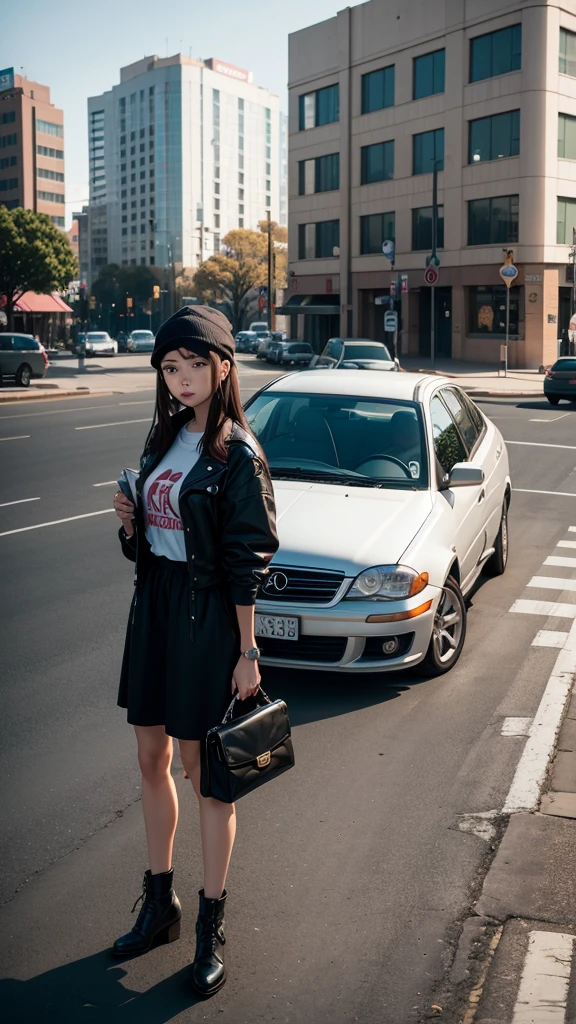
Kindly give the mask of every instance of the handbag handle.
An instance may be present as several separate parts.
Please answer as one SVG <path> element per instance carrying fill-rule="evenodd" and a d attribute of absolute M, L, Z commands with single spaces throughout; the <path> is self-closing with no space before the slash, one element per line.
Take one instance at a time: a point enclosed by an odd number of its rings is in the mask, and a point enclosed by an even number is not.
<path fill-rule="evenodd" d="M 233 719 L 235 706 L 238 702 L 242 703 L 238 693 L 236 693 L 233 698 L 226 712 L 221 724 L 225 724 Z M 272 703 L 272 701 L 261 687 L 252 697 L 256 701 L 257 705 L 261 707 Z"/>

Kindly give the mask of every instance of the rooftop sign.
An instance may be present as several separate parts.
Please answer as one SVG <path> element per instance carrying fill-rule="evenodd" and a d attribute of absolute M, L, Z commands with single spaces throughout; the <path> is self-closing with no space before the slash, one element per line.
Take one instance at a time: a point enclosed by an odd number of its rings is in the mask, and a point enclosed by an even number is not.
<path fill-rule="evenodd" d="M 235 80 L 249 83 L 253 83 L 253 72 L 239 68 L 214 58 L 210 58 L 204 63 L 212 70 Z"/>

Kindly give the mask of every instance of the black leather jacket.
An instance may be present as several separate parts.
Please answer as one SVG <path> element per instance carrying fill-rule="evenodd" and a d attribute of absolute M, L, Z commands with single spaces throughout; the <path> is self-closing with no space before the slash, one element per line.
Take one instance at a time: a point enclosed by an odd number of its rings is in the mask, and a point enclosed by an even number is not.
<path fill-rule="evenodd" d="M 181 484 L 179 500 L 190 580 L 190 636 L 194 636 L 194 605 L 196 592 L 206 587 L 225 585 L 232 605 L 254 605 L 262 574 L 267 573 L 268 563 L 278 548 L 273 490 L 268 468 L 253 437 L 236 424 L 227 443 L 228 458 L 226 463 L 203 453 Z M 135 564 L 135 587 L 144 581 L 150 562 L 150 546 L 146 538 L 142 504 L 142 489 L 145 481 L 161 460 L 157 453 L 142 456 L 137 488 L 139 498 L 135 519 L 135 534 L 128 539 L 122 527 L 119 532 L 123 553 Z M 173 416 L 174 437 L 191 416 L 188 409 Z"/>

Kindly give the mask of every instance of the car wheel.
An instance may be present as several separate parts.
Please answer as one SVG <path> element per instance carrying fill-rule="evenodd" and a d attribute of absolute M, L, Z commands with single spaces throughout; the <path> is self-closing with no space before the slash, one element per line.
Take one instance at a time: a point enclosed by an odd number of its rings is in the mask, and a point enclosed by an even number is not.
<path fill-rule="evenodd" d="M 18 369 L 15 376 L 16 385 L 24 387 L 29 387 L 30 385 L 32 374 L 31 367 L 27 364 L 22 364 Z"/>
<path fill-rule="evenodd" d="M 502 516 L 499 531 L 494 544 L 495 550 L 493 555 L 488 559 L 484 568 L 484 572 L 491 577 L 495 577 L 504 574 L 508 560 L 509 548 L 508 515 L 508 501 L 506 500 L 503 505 Z"/>
<path fill-rule="evenodd" d="M 552 405 L 558 405 L 558 404 L 560 400 L 559 396 L 551 395 L 547 395 L 548 402 Z"/>
<path fill-rule="evenodd" d="M 466 608 L 463 596 L 456 581 L 450 575 L 444 584 L 443 591 L 435 615 L 432 634 L 426 656 L 420 666 L 430 676 L 439 676 L 449 671 L 457 662 L 463 649 L 466 633 Z"/>

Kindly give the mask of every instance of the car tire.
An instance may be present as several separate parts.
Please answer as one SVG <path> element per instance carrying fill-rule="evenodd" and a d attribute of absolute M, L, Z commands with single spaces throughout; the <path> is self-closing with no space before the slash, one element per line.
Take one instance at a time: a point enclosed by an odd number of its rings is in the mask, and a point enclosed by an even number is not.
<path fill-rule="evenodd" d="M 487 561 L 484 567 L 485 574 L 491 577 L 496 577 L 502 575 L 505 571 L 507 564 L 509 552 L 508 511 L 508 500 L 505 500 L 502 511 L 502 516 L 498 533 L 494 545 L 495 550 L 493 554 Z"/>
<path fill-rule="evenodd" d="M 551 405 L 558 405 L 558 404 L 560 400 L 559 396 L 552 395 L 548 395 L 546 396 L 548 401 Z"/>
<path fill-rule="evenodd" d="M 455 579 L 449 576 L 445 582 L 442 596 L 438 605 L 434 619 L 433 631 L 427 653 L 420 665 L 415 667 L 417 672 L 424 671 L 428 676 L 435 677 L 440 676 L 451 670 L 460 657 L 465 642 L 467 613 L 465 602 L 459 586 Z M 454 614 L 458 618 L 453 622 L 443 623 L 444 613 L 449 620 Z M 447 641 L 447 636 L 451 636 L 453 641 Z"/>
<path fill-rule="evenodd" d="M 18 386 L 25 387 L 29 387 L 32 377 L 32 372 L 31 367 L 25 363 L 19 366 L 15 375 L 15 381 Z"/>

